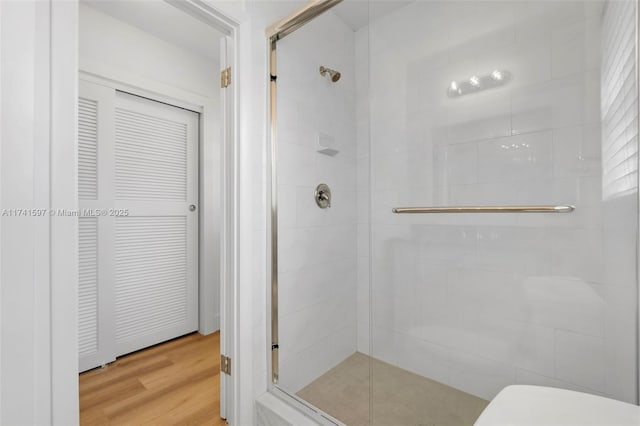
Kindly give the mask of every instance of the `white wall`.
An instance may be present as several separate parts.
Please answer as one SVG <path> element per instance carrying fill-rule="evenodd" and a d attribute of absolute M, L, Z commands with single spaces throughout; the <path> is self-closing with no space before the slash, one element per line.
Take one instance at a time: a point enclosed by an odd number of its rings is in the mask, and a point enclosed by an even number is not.
<path fill-rule="evenodd" d="M 69 425 L 77 421 L 77 368 L 75 328 L 77 275 L 76 237 L 77 219 L 46 216 L 2 217 L 0 229 L 0 423 L 14 425 L 43 424 Z M 71 3 L 53 5 L 47 2 L 1 2 L 0 7 L 0 90 L 2 102 L 0 107 L 1 153 L 0 202 L 2 209 L 24 209 L 75 208 L 75 96 L 74 74 L 76 69 L 75 26 L 69 24 L 77 12 L 76 5 Z"/>
<path fill-rule="evenodd" d="M 635 265 L 635 250 L 618 250 L 630 244 L 606 230 L 603 222 L 600 108 L 600 48 L 603 4 L 595 2 L 426 2 L 418 1 L 374 22 L 370 27 L 371 179 L 376 200 L 372 210 L 372 356 L 488 399 L 509 383 L 530 383 L 577 389 L 635 402 L 635 333 L 629 323 L 634 316 L 636 302 L 623 296 L 636 287 L 632 276 L 616 274 L 623 282 L 612 282 L 605 265 Z M 577 211 L 567 215 L 392 215 L 392 206 L 466 205 L 500 205 L 504 204 L 574 204 Z M 451 81 L 490 73 L 495 69 L 509 70 L 514 78 L 504 87 L 454 99 L 445 96 Z M 637 209 L 628 205 L 622 226 L 635 236 Z M 618 380 L 626 373 L 630 380 Z"/>
<path fill-rule="evenodd" d="M 77 267 L 76 218 L 54 219 L 48 231 L 4 218 L 0 236 L 2 240 L 0 301 L 2 315 L 0 341 L 0 424 L 52 424 L 68 426 L 78 424 L 76 320 Z M 77 42 L 78 9 L 75 2 L 55 2 L 51 10 L 48 2 L 0 2 L 0 78 L 2 138 L 0 149 L 5 163 L 26 164 L 26 168 L 4 167 L 1 181 L 2 207 L 25 208 L 20 203 L 24 197 L 34 197 L 36 189 L 45 207 L 75 208 L 75 158 Z M 234 394 L 233 425 L 254 424 L 254 400 L 267 390 L 266 248 L 266 91 L 267 85 L 265 28 L 298 7 L 300 3 L 246 3 L 242 1 L 208 2 L 239 23 L 236 49 L 237 83 L 234 87 L 238 96 L 237 175 L 238 242 L 235 318 L 238 333 L 233 348 L 235 385 L 230 391 Z M 19 200 L 4 195 L 5 188 L 22 188 Z M 48 117 L 55 117 L 50 134 Z M 52 69 L 47 68 L 50 47 Z M 5 232 L 12 227 L 25 233 Z M 29 161 L 37 161 L 39 167 L 29 166 Z M 47 253 L 50 238 L 54 250 Z M 29 249 L 34 244 L 45 252 Z M 37 280 L 30 279 L 32 273 L 37 274 Z M 29 182 L 38 181 L 35 188 Z M 46 181 L 50 175 L 51 187 Z"/>
<path fill-rule="evenodd" d="M 280 361 L 279 386 L 291 392 L 296 392 L 356 351 L 357 219 L 355 105 L 354 32 L 330 10 L 277 43 L 278 79 L 277 116 L 278 244 L 279 348 Z M 315 187 L 325 182 L 332 190 L 332 207 L 322 210 L 316 204 L 314 198 Z M 317 153 L 320 134 L 333 138 L 338 153 L 334 156 Z M 340 71 L 340 81 L 332 82 L 318 73 L 321 65 Z"/>
<path fill-rule="evenodd" d="M 85 3 L 80 3 L 79 52 L 80 69 L 88 71 L 113 72 L 130 76 L 137 80 L 142 78 L 207 97 L 217 98 L 219 94 L 219 80 L 216 76 L 218 68 L 218 60 L 209 58 L 163 40 L 89 6 Z M 217 50 L 218 40 L 211 40 L 213 50 Z M 176 9 L 177 14 L 184 13 Z"/>
<path fill-rule="evenodd" d="M 1 217 L 0 229 L 0 423 L 11 425 L 73 425 L 78 423 L 78 402 L 76 321 L 77 276 L 77 217 Z M 76 2 L 0 2 L 0 130 L 0 151 L 2 155 L 0 182 L 0 205 L 2 209 L 77 209 L 76 182 L 76 137 L 78 6 Z M 238 424 L 251 424 L 253 400 L 252 396 L 243 399 Z M 237 5 L 222 5 L 231 13 L 238 13 Z"/>
<path fill-rule="evenodd" d="M 3 214 L 0 223 L 0 314 L 0 424 L 30 424 L 50 420 L 50 396 L 48 392 L 51 376 L 48 364 L 51 353 L 48 325 L 50 310 L 48 301 L 50 281 L 48 271 L 49 217 L 14 217 Z M 3 2 L 0 6 L 0 44 L 1 141 L 0 205 L 2 209 L 48 208 L 49 194 L 40 187 L 49 184 L 48 143 L 49 112 L 46 103 L 38 103 L 38 99 L 49 100 L 48 71 L 48 40 L 28 29 L 41 25 L 48 29 L 48 5 L 29 2 Z"/>
<path fill-rule="evenodd" d="M 218 60 L 170 43 L 91 7 L 84 3 L 80 3 L 79 50 L 80 70 L 92 74 L 162 95 L 161 100 L 176 98 L 181 106 L 185 102 L 206 103 L 206 112 L 201 123 L 202 150 L 200 154 L 201 179 L 200 198 L 200 232 L 203 237 L 200 241 L 200 332 L 205 334 L 218 330 L 220 325 L 219 292 L 219 281 L 220 265 L 219 260 L 221 208 L 219 201 L 222 178 L 221 173 L 221 155 L 219 65 Z M 219 39 L 211 39 L 213 53 L 218 50 Z M 176 9 L 175 14 L 184 13 Z"/>

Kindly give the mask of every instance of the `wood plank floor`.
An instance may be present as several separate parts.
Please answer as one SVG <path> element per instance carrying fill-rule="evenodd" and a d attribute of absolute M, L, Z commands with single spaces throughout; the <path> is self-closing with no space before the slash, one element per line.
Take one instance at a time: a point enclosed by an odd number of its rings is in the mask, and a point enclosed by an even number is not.
<path fill-rule="evenodd" d="M 80 398 L 80 425 L 202 425 L 221 426 L 227 423 L 219 417 L 219 358 L 219 332 L 206 336 L 195 333 L 121 357 L 104 368 L 98 368 L 79 375 Z"/>

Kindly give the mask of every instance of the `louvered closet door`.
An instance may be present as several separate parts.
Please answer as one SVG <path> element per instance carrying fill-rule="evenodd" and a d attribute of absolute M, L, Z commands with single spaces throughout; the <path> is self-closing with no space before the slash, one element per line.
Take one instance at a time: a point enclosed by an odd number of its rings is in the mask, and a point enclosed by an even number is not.
<path fill-rule="evenodd" d="M 114 171 L 114 209 L 129 211 L 129 216 L 113 217 L 113 256 L 116 353 L 121 355 L 197 330 L 197 280 L 198 212 L 194 209 L 198 203 L 197 167 L 198 127 L 198 114 L 186 110 L 123 93 L 117 91 L 115 104 Z"/>
<path fill-rule="evenodd" d="M 113 281 L 110 234 L 112 234 L 110 222 L 102 217 L 80 216 L 79 221 L 79 262 L 78 323 L 79 370 L 83 371 L 116 360 L 113 315 L 113 286 L 107 284 Z M 79 86 L 78 119 L 78 193 L 80 210 L 109 208 L 113 201 L 112 196 L 113 188 L 109 171 L 112 156 L 110 144 L 103 141 L 113 140 L 115 90 L 106 87 L 81 81 Z"/>
<path fill-rule="evenodd" d="M 82 81 L 80 87 L 78 132 L 79 136 L 78 179 L 79 207 L 83 210 L 101 212 L 99 216 L 84 216 L 79 218 L 79 366 L 82 371 L 110 362 L 116 357 L 196 330 L 198 314 L 197 254 L 198 240 L 198 152 L 198 114 L 190 111 L 119 92 L 114 89 Z"/>

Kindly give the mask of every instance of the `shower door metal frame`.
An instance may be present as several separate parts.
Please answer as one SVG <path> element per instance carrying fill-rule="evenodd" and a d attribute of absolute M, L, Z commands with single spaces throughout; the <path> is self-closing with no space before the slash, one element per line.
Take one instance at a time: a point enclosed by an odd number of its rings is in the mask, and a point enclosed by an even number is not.
<path fill-rule="evenodd" d="M 269 345 L 267 352 L 272 359 L 266 363 L 271 379 L 269 383 L 269 390 L 280 397 L 285 398 L 299 409 L 323 424 L 342 425 L 340 421 L 325 413 L 317 407 L 278 386 L 279 376 L 278 272 L 278 226 L 277 191 L 277 59 L 277 42 L 343 1 L 344 0 L 315 0 L 290 15 L 267 28 L 266 32 L 268 55 L 269 98 L 268 107 L 268 152 L 271 160 L 267 162 L 268 188 L 267 198 L 268 210 L 267 231 L 270 240 L 267 251 L 267 273 L 270 278 L 270 291 L 268 297 L 270 321 L 267 332 Z"/>
<path fill-rule="evenodd" d="M 276 56 L 277 48 L 277 42 L 343 1 L 344 0 L 315 0 L 287 17 L 270 26 L 266 31 L 268 43 L 269 108 L 268 115 L 269 130 L 268 135 L 268 143 L 270 158 L 267 169 L 270 185 L 268 196 L 269 214 L 268 223 L 270 239 L 268 254 L 269 275 L 271 279 L 270 294 L 269 300 L 270 304 L 270 351 L 271 357 L 270 368 L 271 384 L 278 385 L 279 372 L 278 295 L 278 224 L 277 201 L 277 60 Z"/>
<path fill-rule="evenodd" d="M 638 220 L 636 223 L 636 251 L 635 255 L 636 261 L 636 278 L 635 282 L 636 286 L 636 331 L 635 335 L 636 359 L 636 404 L 640 406 L 640 215 L 638 215 Z M 635 48 L 635 76 L 638 116 L 640 118 L 640 27 L 640 0 L 635 0 L 635 39 L 636 43 Z M 640 212 L 640 172 L 638 178 L 636 194 L 636 212 Z M 640 138 L 640 131 L 637 137 Z"/>

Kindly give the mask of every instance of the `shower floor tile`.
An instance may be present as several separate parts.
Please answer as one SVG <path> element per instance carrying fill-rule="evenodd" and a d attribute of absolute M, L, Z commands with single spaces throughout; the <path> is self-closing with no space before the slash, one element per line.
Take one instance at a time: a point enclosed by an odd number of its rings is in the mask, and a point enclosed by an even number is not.
<path fill-rule="evenodd" d="M 368 425 L 387 426 L 471 426 L 489 402 L 446 385 L 375 359 L 361 353 L 355 353 L 297 393 L 300 397 L 349 426 L 363 426 Z"/>

